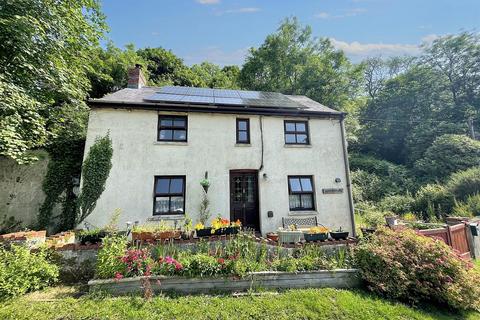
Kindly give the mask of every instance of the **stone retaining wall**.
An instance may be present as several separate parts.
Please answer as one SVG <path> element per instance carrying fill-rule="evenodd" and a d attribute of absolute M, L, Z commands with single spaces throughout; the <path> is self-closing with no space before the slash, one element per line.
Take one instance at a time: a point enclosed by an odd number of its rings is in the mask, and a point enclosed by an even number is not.
<path fill-rule="evenodd" d="M 128 278 L 124 279 L 92 280 L 88 282 L 90 290 L 98 290 L 105 291 L 114 295 L 122 295 L 134 293 L 143 293 L 146 280 L 149 281 L 152 289 L 155 293 L 164 292 L 173 292 L 179 294 L 191 294 L 215 292 L 234 292 L 245 291 L 251 289 L 280 289 L 303 288 L 321 288 L 325 287 L 336 288 L 350 288 L 359 287 L 361 283 L 357 269 L 338 269 L 334 270 L 325 270 L 293 273 L 273 271 L 251 273 L 243 278 L 225 277 L 227 278 L 196 278 L 153 276 L 149 278 L 144 277 Z"/>

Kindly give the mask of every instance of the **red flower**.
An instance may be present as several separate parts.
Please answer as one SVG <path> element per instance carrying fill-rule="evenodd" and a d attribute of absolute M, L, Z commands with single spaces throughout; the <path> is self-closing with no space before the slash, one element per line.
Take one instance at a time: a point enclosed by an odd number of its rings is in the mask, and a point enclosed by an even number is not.
<path fill-rule="evenodd" d="M 219 258 L 218 261 L 219 264 L 224 264 L 224 262 L 225 262 L 223 258 Z"/>
<path fill-rule="evenodd" d="M 123 277 L 123 276 L 120 272 L 116 272 L 115 275 L 115 279 L 118 280 L 122 279 Z"/>

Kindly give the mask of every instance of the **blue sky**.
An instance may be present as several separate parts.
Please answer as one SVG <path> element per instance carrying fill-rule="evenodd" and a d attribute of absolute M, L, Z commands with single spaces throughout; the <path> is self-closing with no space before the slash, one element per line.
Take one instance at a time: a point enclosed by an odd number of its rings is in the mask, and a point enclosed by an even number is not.
<path fill-rule="evenodd" d="M 107 37 L 120 47 L 132 42 L 138 48 L 147 46 L 154 47 L 160 46 L 171 50 L 185 61 L 189 65 L 206 60 L 220 65 L 241 64 L 250 47 L 260 45 L 267 35 L 275 31 L 282 19 L 291 16 L 297 16 L 301 22 L 312 26 L 314 36 L 330 38 L 336 47 L 344 50 L 351 59 L 356 62 L 367 56 L 384 56 L 415 54 L 419 52 L 418 45 L 425 41 L 430 41 L 436 37 L 465 30 L 478 32 L 480 28 L 480 0 L 223 0 L 102 0 L 103 9 L 111 30 Z"/>

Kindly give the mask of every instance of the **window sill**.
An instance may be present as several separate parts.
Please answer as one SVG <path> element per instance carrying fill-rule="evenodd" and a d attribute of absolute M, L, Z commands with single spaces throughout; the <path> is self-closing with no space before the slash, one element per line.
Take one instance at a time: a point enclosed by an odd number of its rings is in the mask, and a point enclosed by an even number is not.
<path fill-rule="evenodd" d="M 170 145 L 183 146 L 187 146 L 188 144 L 188 142 L 172 141 L 154 141 L 154 145 Z"/>
<path fill-rule="evenodd" d="M 284 144 L 284 147 L 287 148 L 312 148 L 312 145 L 310 144 Z"/>
<path fill-rule="evenodd" d="M 170 214 L 168 215 L 156 215 L 147 219 L 147 221 L 151 222 L 155 221 L 168 220 L 181 220 L 185 219 L 185 215 L 183 214 Z"/>
<path fill-rule="evenodd" d="M 307 211 L 290 211 L 288 212 L 288 216 L 305 216 L 318 215 L 318 212 L 316 211 L 309 210 Z"/>
<path fill-rule="evenodd" d="M 251 144 L 249 143 L 237 143 L 233 146 L 238 147 L 251 147 Z"/>

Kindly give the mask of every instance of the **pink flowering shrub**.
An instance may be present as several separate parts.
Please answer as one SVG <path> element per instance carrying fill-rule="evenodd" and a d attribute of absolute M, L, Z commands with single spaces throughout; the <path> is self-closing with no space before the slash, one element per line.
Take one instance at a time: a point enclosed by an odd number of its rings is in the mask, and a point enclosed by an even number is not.
<path fill-rule="evenodd" d="M 419 235 L 414 230 L 394 231 L 387 229 L 381 229 L 369 240 L 357 246 L 355 250 L 356 262 L 362 277 L 370 290 L 387 297 L 414 303 L 421 301 L 429 301 L 447 305 L 457 309 L 479 309 L 480 289 L 480 276 L 473 268 L 471 263 L 461 259 L 458 253 L 453 250 L 442 241 Z"/>
<path fill-rule="evenodd" d="M 131 250 L 127 250 L 124 256 L 121 257 L 120 260 L 123 264 L 123 268 L 115 273 L 115 278 L 118 279 L 125 277 L 146 276 L 150 276 L 153 262 L 147 249 L 133 249 Z"/>
<path fill-rule="evenodd" d="M 156 263 L 153 269 L 153 273 L 155 274 L 170 275 L 178 275 L 182 273 L 184 269 L 183 265 L 179 262 L 173 258 L 169 256 L 165 256 L 167 257 L 160 257 Z"/>

